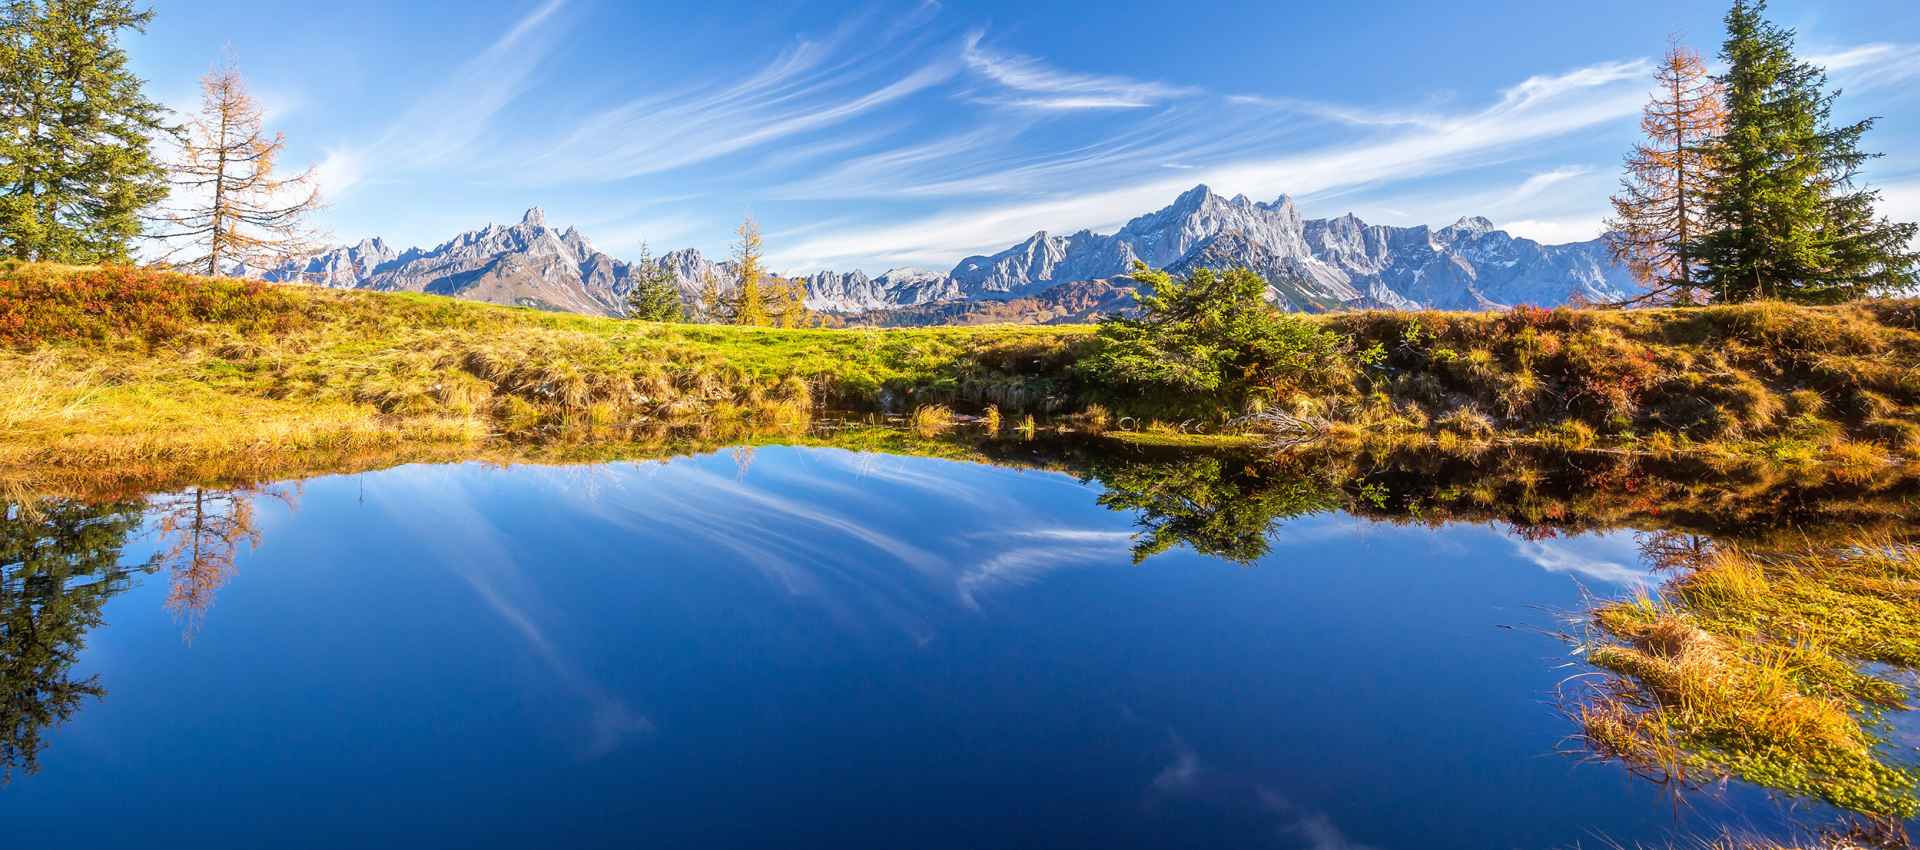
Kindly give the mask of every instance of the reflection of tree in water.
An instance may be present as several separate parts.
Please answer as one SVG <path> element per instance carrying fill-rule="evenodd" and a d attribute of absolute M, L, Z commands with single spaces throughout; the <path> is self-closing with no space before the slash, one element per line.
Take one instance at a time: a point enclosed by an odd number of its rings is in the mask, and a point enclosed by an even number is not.
<path fill-rule="evenodd" d="M 102 622 L 101 609 L 110 597 L 126 589 L 134 572 L 151 572 L 152 566 L 121 567 L 120 555 L 127 538 L 139 525 L 143 506 L 136 501 L 94 505 L 58 501 L 33 503 L 0 502 L 0 783 L 11 778 L 13 771 L 35 772 L 43 746 L 42 730 L 66 719 L 87 699 L 105 696 L 96 676 L 76 681 L 70 671 L 84 645 L 85 633 Z"/>
<path fill-rule="evenodd" d="M 1176 462 L 1140 461 L 1096 464 L 1089 474 L 1099 479 L 1106 490 L 1099 498 L 1100 505 L 1116 511 L 1137 511 L 1142 532 L 1132 551 L 1136 564 L 1184 542 L 1200 553 L 1249 564 L 1268 552 L 1268 530 L 1283 519 L 1329 510 L 1340 506 L 1339 491 L 1308 477 L 1270 474 L 1255 463 L 1222 455 L 1203 455 Z"/>
<path fill-rule="evenodd" d="M 1104 486 L 1101 505 L 1138 515 L 1137 562 L 1184 542 L 1200 552 L 1249 564 L 1266 554 L 1272 526 L 1290 517 L 1336 508 L 1375 521 L 1405 524 L 1496 523 L 1529 540 L 1623 528 L 1634 528 L 1642 559 L 1666 577 L 1661 588 L 1627 600 L 1595 600 L 1581 648 L 1598 675 L 1581 676 L 1568 692 L 1588 752 L 1682 787 L 1711 788 L 1735 777 L 1799 800 L 1818 800 L 1861 816 L 1853 823 L 1804 825 L 1829 834 L 1819 847 L 1909 847 L 1902 820 L 1920 810 L 1920 765 L 1888 739 L 1887 714 L 1912 709 L 1914 672 L 1920 671 L 1920 550 L 1912 545 L 1913 478 L 1896 475 L 1870 482 L 1815 475 L 1771 476 L 1746 470 L 1670 469 L 1633 458 L 1564 459 L 1515 453 L 1469 462 L 1448 458 L 1302 455 L 1264 457 L 1217 455 L 1084 457 L 1072 465 Z M 1756 848 L 1780 845 L 1731 839 L 1702 847 Z"/>
<path fill-rule="evenodd" d="M 1517 450 L 1464 458 L 1414 452 L 1369 456 L 1334 451 L 1267 454 L 1228 452 L 1074 452 L 1056 447 L 1062 454 L 1049 460 L 1103 486 L 1100 504 L 1117 511 L 1137 513 L 1142 534 L 1133 551 L 1137 562 L 1184 543 L 1205 554 L 1249 564 L 1269 551 L 1268 532 L 1280 521 L 1335 509 L 1372 521 L 1435 526 L 1453 523 L 1499 523 L 1521 538 L 1537 540 L 1618 529 L 1641 529 L 1643 553 L 1652 566 L 1688 567 L 1712 556 L 1720 544 L 1777 545 L 1908 534 L 1910 506 L 1920 499 L 1920 478 L 1894 471 L 1876 480 L 1712 467 L 1672 460 L 1620 456 L 1592 457 Z"/>
<path fill-rule="evenodd" d="M 89 631 L 103 623 L 102 608 L 110 598 L 131 587 L 134 575 L 168 569 L 170 583 L 165 607 L 186 621 L 190 639 L 219 590 L 232 577 L 240 547 L 259 543 L 254 502 L 261 495 L 287 499 L 276 491 L 243 488 L 232 490 L 191 490 L 142 502 L 129 500 L 96 504 L 59 500 L 0 502 L 0 783 L 10 779 L 14 771 L 34 772 L 44 745 L 43 730 L 69 718 L 89 698 L 99 699 L 107 693 L 95 676 L 76 680 L 71 674 Z M 149 511 L 162 548 L 144 564 L 121 565 L 122 549 Z"/>
<path fill-rule="evenodd" d="M 1646 565 L 1661 571 L 1671 571 L 1697 568 L 1705 565 L 1719 548 L 1713 539 L 1702 535 L 1670 531 L 1639 532 L 1636 536 L 1639 552 Z"/>
<path fill-rule="evenodd" d="M 257 525 L 255 499 L 262 495 L 290 503 L 292 499 L 280 490 L 251 488 L 212 490 L 198 488 L 151 500 L 149 510 L 165 547 L 155 558 L 169 570 L 170 582 L 165 607 L 184 623 L 184 636 L 189 642 L 198 631 L 217 594 L 234 575 L 241 546 L 258 547 L 261 537 Z"/>

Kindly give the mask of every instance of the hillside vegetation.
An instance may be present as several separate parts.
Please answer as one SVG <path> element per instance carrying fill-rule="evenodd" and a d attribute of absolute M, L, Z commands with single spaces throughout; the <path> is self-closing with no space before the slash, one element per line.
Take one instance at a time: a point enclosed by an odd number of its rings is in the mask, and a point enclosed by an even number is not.
<path fill-rule="evenodd" d="M 1048 417 L 1089 429 L 1280 433 L 1291 438 L 1469 445 L 1532 441 L 1570 448 L 1736 452 L 1784 460 L 1877 464 L 1920 451 L 1920 304 L 1894 301 L 1815 308 L 1776 304 L 1628 311 L 1522 309 L 1499 314 L 1381 313 L 1260 317 L 1259 342 L 1236 347 L 1202 316 L 1176 333 L 1159 326 L 994 326 L 882 330 L 780 329 L 624 321 L 492 306 L 432 296 L 325 290 L 130 269 L 20 264 L 0 267 L 0 463 L 70 463 L 424 443 L 453 444 L 651 428 L 706 428 L 799 421 L 820 410 L 911 410 L 932 406 Z"/>

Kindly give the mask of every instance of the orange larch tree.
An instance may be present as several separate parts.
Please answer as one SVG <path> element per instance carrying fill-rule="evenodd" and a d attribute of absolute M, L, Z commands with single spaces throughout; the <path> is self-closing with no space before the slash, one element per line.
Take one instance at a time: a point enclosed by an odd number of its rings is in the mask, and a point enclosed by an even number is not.
<path fill-rule="evenodd" d="M 1657 88 L 1645 110 L 1641 124 L 1646 137 L 1627 158 L 1621 192 L 1612 198 L 1615 215 L 1609 222 L 1611 248 L 1616 258 L 1627 264 L 1649 291 L 1635 301 L 1691 303 L 1698 299 L 1696 242 L 1711 228 L 1705 196 L 1712 176 L 1712 145 L 1726 121 L 1720 88 L 1699 54 L 1675 41 L 1671 45 L 1655 74 Z"/>

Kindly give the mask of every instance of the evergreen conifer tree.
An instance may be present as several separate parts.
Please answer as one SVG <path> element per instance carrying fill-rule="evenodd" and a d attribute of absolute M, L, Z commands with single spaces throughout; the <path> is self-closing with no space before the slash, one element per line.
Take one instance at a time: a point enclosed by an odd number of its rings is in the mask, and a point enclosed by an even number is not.
<path fill-rule="evenodd" d="M 174 131 L 164 120 L 165 109 L 147 98 L 118 41 L 124 30 L 143 31 L 153 13 L 134 9 L 133 0 L 0 0 L 0 255 L 29 260 L 85 263 L 128 260 L 130 243 L 142 232 L 141 212 L 167 196 L 164 168 L 153 158 L 152 138 Z"/>
<path fill-rule="evenodd" d="M 635 265 L 635 277 L 633 285 L 626 295 L 627 317 L 649 321 L 670 322 L 683 320 L 683 311 L 680 296 L 671 271 L 658 263 L 651 255 L 649 247 L 643 244 L 639 261 Z"/>
<path fill-rule="evenodd" d="M 1719 301 L 1777 298 L 1806 303 L 1832 303 L 1866 295 L 1873 290 L 1910 287 L 1916 281 L 1915 225 L 1893 223 L 1874 214 L 1879 192 L 1856 183 L 1861 165 L 1873 157 L 1858 147 L 1873 118 L 1834 128 L 1830 116 L 1838 92 L 1827 92 L 1825 72 L 1794 57 L 1794 32 L 1765 20 L 1766 0 L 1737 0 L 1726 17 L 1727 39 L 1723 48 L 1726 126 L 1712 153 L 1716 169 L 1708 196 L 1709 214 L 1718 227 L 1702 239 L 1697 254 L 1705 267 L 1704 282 Z"/>

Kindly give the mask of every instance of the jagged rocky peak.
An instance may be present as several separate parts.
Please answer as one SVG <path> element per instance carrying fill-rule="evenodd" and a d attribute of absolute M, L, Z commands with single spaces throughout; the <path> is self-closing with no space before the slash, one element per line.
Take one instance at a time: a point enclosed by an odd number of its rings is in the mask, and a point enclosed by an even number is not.
<path fill-rule="evenodd" d="M 1560 304 L 1575 296 L 1603 302 L 1637 294 L 1639 287 L 1598 240 L 1554 247 L 1512 237 L 1482 217 L 1466 217 L 1445 228 L 1374 226 L 1349 213 L 1334 219 L 1303 219 L 1292 197 L 1282 194 L 1269 203 L 1219 195 L 1204 183 L 1182 192 L 1164 208 L 1135 217 L 1111 235 L 1082 230 L 1062 237 L 1043 230 L 995 254 L 966 257 L 947 273 L 900 267 L 872 277 L 860 271 L 822 271 L 806 276 L 810 308 L 841 313 L 916 308 L 902 313 L 933 320 L 966 312 L 928 306 L 960 302 L 1046 303 L 1053 318 L 1084 315 L 1083 307 L 1105 300 L 1081 298 L 1050 301 L 1041 295 L 1065 284 L 1104 280 L 1109 289 L 1123 284 L 1137 262 L 1182 272 L 1200 268 L 1250 267 L 1268 279 L 1274 303 L 1302 311 L 1354 307 L 1488 309 L 1517 304 Z M 505 303 L 614 314 L 633 280 L 633 266 L 594 250 L 577 228 L 549 231 L 543 209 L 535 206 L 513 226 L 491 225 L 459 235 L 433 249 L 397 252 L 377 238 L 319 253 L 266 273 L 268 278 L 337 286 L 434 292 Z M 672 273 L 686 302 L 697 303 L 705 280 L 713 277 L 723 291 L 733 286 L 732 265 L 714 262 L 691 248 L 661 254 L 656 262 Z M 1013 316 L 1009 306 L 986 309 L 1001 321 Z"/>
<path fill-rule="evenodd" d="M 1479 236 L 1495 232 L 1495 225 L 1489 219 L 1479 216 L 1467 216 L 1459 219 L 1441 232 L 1456 236 Z"/>

